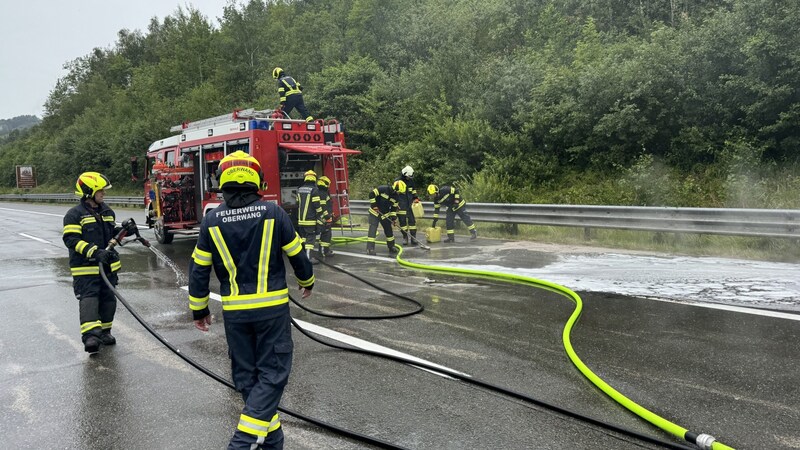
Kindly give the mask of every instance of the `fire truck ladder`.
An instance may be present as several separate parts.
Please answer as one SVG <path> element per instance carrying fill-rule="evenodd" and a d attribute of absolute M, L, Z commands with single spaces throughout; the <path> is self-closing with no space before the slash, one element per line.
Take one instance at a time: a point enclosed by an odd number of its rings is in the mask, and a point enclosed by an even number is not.
<path fill-rule="evenodd" d="M 344 217 L 347 216 L 347 225 L 352 231 L 353 225 L 349 204 L 349 195 L 347 191 L 347 176 L 344 156 L 340 154 L 331 155 L 333 166 L 333 182 L 336 188 L 336 193 L 331 197 L 335 197 L 339 208 L 340 220 L 340 231 L 343 236 L 344 233 Z"/>

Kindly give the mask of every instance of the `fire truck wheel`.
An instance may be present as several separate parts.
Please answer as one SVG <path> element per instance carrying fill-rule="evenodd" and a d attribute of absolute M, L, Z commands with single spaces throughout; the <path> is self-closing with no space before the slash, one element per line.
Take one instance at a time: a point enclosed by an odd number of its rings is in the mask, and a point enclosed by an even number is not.
<path fill-rule="evenodd" d="M 161 244 L 169 244 L 172 242 L 174 235 L 164 228 L 163 220 L 157 220 L 154 227 L 154 232 L 158 242 Z"/>

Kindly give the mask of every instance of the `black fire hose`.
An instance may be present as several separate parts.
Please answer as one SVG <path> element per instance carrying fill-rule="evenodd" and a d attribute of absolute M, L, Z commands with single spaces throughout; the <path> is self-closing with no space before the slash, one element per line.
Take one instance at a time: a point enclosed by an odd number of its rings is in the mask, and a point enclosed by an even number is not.
<path fill-rule="evenodd" d="M 105 273 L 104 264 L 99 263 L 100 274 L 104 282 L 136 320 L 153 336 L 166 347 L 190 365 L 222 384 L 235 390 L 233 383 L 207 368 L 182 352 L 169 342 L 146 322 L 109 281 Z M 379 448 L 390 449 L 407 450 L 403 447 L 398 446 L 382 440 L 351 431 L 289 409 L 279 405 L 278 410 L 285 413 L 318 426 L 322 428 L 351 439 L 367 443 Z M 140 242 L 147 247 L 151 247 L 149 242 L 140 236 L 122 243 L 125 235 L 124 228 L 118 236 L 109 243 L 107 250 L 111 250 L 117 245 L 121 246 L 135 240 Z"/>

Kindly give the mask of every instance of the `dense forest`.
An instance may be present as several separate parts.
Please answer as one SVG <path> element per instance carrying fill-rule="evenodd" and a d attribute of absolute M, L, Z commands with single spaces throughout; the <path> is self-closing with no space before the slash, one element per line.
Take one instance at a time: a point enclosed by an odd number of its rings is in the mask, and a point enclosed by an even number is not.
<path fill-rule="evenodd" d="M 351 161 L 355 195 L 363 197 L 368 187 L 391 180 L 406 163 L 414 166 L 419 184 L 457 182 L 469 201 L 547 203 L 800 208 L 800 2 L 765 0 L 558 1 L 546 0 L 257 0 L 227 5 L 221 18 L 208 18 L 195 9 L 180 9 L 164 19 L 154 18 L 146 31 L 121 30 L 113 48 L 97 48 L 68 64 L 68 74 L 58 81 L 47 99 L 43 123 L 0 143 L 0 187 L 14 187 L 14 164 L 36 164 L 41 185 L 66 192 L 82 170 L 102 171 L 123 187 L 128 180 L 129 156 L 143 156 L 150 142 L 169 135 L 169 126 L 248 107 L 271 108 L 279 103 L 271 69 L 278 65 L 303 83 L 307 106 L 315 117 L 336 117 L 345 124 L 349 146 L 364 151 Z"/>

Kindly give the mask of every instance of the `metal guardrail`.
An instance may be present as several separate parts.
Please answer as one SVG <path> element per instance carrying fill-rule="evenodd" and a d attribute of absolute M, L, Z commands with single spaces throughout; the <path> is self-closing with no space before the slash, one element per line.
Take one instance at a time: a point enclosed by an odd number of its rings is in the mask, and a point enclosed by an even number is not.
<path fill-rule="evenodd" d="M 620 229 L 658 232 L 691 233 L 761 237 L 800 238 L 800 210 L 713 208 L 642 207 L 616 206 L 554 205 L 467 203 L 467 210 L 472 219 L 479 222 L 577 227 L 587 229 Z M 76 196 L 69 194 L 0 194 L 0 200 L 34 201 L 71 203 L 76 201 Z M 105 201 L 112 205 L 144 206 L 144 196 L 128 197 L 106 196 Z M 350 200 L 351 215 L 367 215 L 369 202 L 364 200 Z M 432 217 L 433 207 L 432 202 L 423 202 L 427 217 Z M 439 214 L 443 221 L 445 215 L 443 209 Z"/>
<path fill-rule="evenodd" d="M 496 223 L 578 227 L 589 229 L 620 229 L 658 232 L 691 233 L 761 237 L 800 238 L 800 210 L 713 208 L 642 207 L 620 206 L 551 205 L 519 204 L 467 203 L 466 207 L 469 215 L 475 221 Z M 367 215 L 368 201 L 351 200 L 351 214 Z M 423 202 L 427 217 L 432 217 L 433 203 Z M 443 208 L 440 213 L 441 220 L 445 216 Z"/>
<path fill-rule="evenodd" d="M 43 202 L 52 203 L 78 203 L 78 198 L 72 194 L 1 194 L 0 201 L 4 201 L 8 200 L 15 201 Z M 140 196 L 127 197 L 121 196 L 106 196 L 104 201 L 110 205 L 125 206 L 144 206 L 144 195 Z"/>

